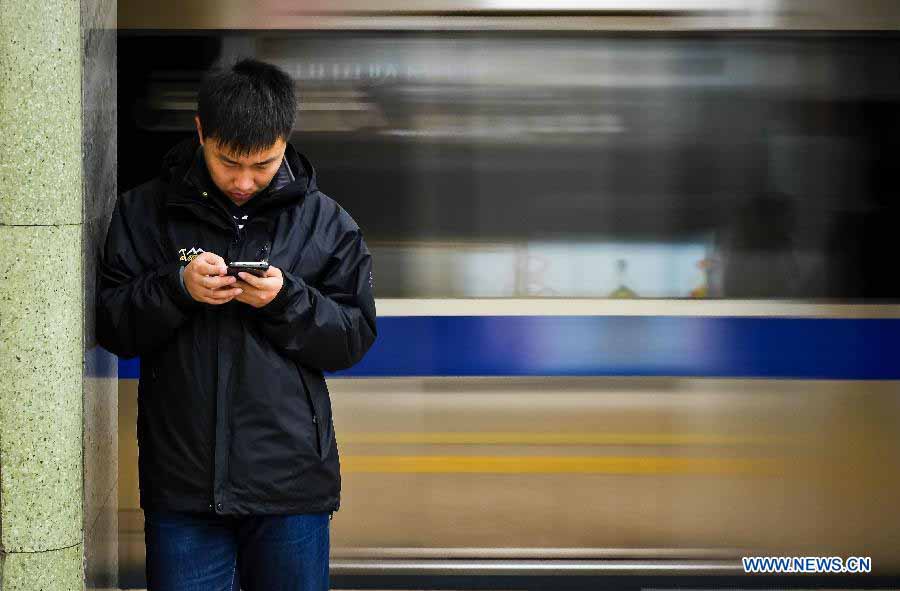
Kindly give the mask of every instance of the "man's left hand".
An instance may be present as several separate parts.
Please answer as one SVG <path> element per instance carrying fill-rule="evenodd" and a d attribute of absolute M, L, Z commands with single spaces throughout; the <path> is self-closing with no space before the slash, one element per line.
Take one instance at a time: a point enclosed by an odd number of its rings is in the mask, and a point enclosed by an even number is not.
<path fill-rule="evenodd" d="M 273 300 L 283 287 L 283 275 L 281 270 L 270 265 L 264 277 L 258 277 L 246 272 L 240 272 L 237 276 L 241 279 L 229 287 L 240 287 L 243 291 L 233 299 L 257 308 L 262 308 Z"/>

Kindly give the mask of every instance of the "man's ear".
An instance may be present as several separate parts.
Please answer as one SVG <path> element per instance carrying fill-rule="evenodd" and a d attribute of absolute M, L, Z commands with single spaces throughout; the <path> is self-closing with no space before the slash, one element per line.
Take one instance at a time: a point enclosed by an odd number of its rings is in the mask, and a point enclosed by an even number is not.
<path fill-rule="evenodd" d="M 194 118 L 197 131 L 200 144 L 202 145 L 204 144 L 204 140 L 202 131 L 202 127 L 200 119 L 198 115 L 195 115 L 195 118 Z"/>

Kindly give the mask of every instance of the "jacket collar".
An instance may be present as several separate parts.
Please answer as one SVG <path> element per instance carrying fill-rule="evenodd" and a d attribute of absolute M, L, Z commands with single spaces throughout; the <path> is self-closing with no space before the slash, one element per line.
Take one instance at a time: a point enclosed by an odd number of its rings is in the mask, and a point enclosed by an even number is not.
<path fill-rule="evenodd" d="M 202 203 L 206 200 L 201 193 L 217 189 L 209 176 L 197 135 L 193 135 L 172 147 L 164 157 L 160 177 L 174 187 L 177 196 L 172 201 L 182 204 Z M 254 204 L 252 209 L 256 211 L 289 205 L 300 201 L 309 193 L 317 190 L 315 170 L 309 160 L 288 143 L 285 152 L 285 157 L 281 166 L 268 187 L 255 196 L 246 207 Z"/>

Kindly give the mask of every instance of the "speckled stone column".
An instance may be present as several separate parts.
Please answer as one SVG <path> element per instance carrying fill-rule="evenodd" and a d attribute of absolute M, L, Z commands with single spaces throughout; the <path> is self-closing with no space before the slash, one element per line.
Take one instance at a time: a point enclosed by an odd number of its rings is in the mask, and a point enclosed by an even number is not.
<path fill-rule="evenodd" d="M 1 591 L 80 591 L 84 586 L 82 406 L 83 383 L 82 146 L 82 53 L 79 0 L 45 0 L 41 2 L 4 2 L 0 15 L 0 578 Z"/>

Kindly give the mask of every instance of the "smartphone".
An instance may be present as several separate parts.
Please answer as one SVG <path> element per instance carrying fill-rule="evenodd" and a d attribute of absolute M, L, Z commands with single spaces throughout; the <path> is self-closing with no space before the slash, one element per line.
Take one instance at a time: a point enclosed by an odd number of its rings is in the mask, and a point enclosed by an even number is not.
<path fill-rule="evenodd" d="M 239 272 L 247 272 L 259 277 L 264 277 L 269 267 L 269 263 L 266 261 L 257 261 L 253 262 L 231 262 L 227 264 L 227 275 L 237 276 Z"/>

